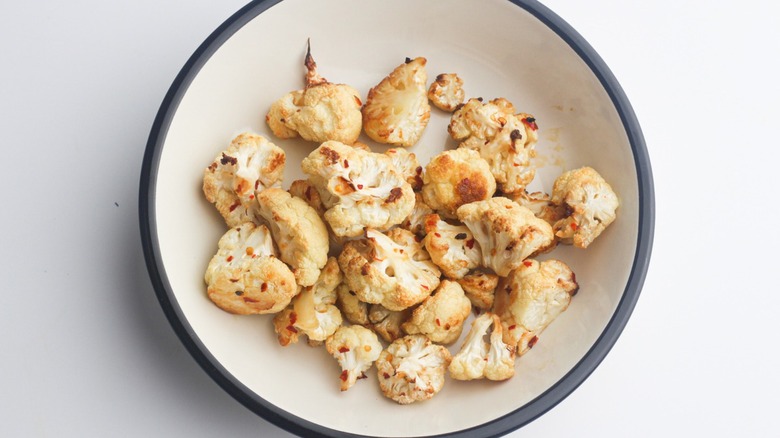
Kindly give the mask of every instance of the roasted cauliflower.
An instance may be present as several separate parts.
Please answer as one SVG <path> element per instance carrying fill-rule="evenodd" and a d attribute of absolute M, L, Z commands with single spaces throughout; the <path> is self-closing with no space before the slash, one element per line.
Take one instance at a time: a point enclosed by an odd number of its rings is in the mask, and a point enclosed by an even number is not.
<path fill-rule="evenodd" d="M 303 200 L 293 196 L 281 189 L 273 188 L 258 192 L 256 197 L 259 208 L 259 213 L 268 224 L 276 243 L 279 248 L 281 260 L 291 266 L 298 285 L 303 286 L 312 286 L 320 275 L 320 269 L 327 263 L 329 246 L 327 228 L 315 210 Z"/>
<path fill-rule="evenodd" d="M 359 300 L 355 292 L 349 290 L 349 288 L 345 283 L 341 283 L 336 289 L 337 295 L 337 305 L 345 319 L 351 323 L 366 326 L 370 325 L 369 316 L 369 304 Z"/>
<path fill-rule="evenodd" d="M 497 304 L 494 310 L 500 315 L 504 331 L 503 336 L 504 342 L 515 347 L 518 355 L 524 354 L 537 342 L 539 334 L 561 313 L 566 310 L 572 297 L 579 290 L 575 275 L 565 263 L 557 260 L 547 260 L 542 262 L 531 259 L 524 261 L 521 266 L 500 282 L 498 287 L 508 293 L 508 300 Z"/>
<path fill-rule="evenodd" d="M 496 190 L 496 182 L 488 164 L 476 151 L 465 148 L 460 148 L 453 150 L 447 150 L 432 158 L 425 170 L 422 192 L 426 204 L 444 216 L 450 218 L 455 217 L 455 211 L 462 205 L 491 198 Z"/>
<path fill-rule="evenodd" d="M 515 348 L 504 343 L 502 337 L 503 330 L 501 322 L 498 316 L 488 312 L 478 317 L 474 320 L 461 348 L 457 354 L 453 357 L 448 369 L 451 378 L 458 380 L 469 380 L 486 378 L 490 380 L 505 380 L 511 378 L 515 372 L 514 366 Z M 489 332 L 489 342 L 484 341 Z"/>
<path fill-rule="evenodd" d="M 478 271 L 474 271 L 460 279 L 455 280 L 462 286 L 467 298 L 471 301 L 473 307 L 483 310 L 487 310 L 493 307 L 495 292 L 499 279 L 497 275 Z"/>
<path fill-rule="evenodd" d="M 410 231 L 420 237 L 425 236 L 425 217 L 435 212 L 424 202 L 421 192 L 415 192 L 415 204 L 411 214 L 400 224 L 401 227 Z"/>
<path fill-rule="evenodd" d="M 421 302 L 439 285 L 440 270 L 430 261 L 428 254 L 410 231 L 398 228 L 389 231 L 386 235 L 368 228 L 364 239 L 347 242 L 339 258 L 339 264 L 344 274 L 346 283 L 361 301 L 374 304 L 381 304 L 389 310 L 402 310 Z"/>
<path fill-rule="evenodd" d="M 287 266 L 277 258 L 271 234 L 265 226 L 247 222 L 239 226 L 230 229 L 219 239 L 217 252 L 211 259 L 206 270 L 204 278 L 207 285 L 207 296 L 218 306 L 226 311 L 237 314 L 258 314 L 275 313 L 285 308 L 298 291 L 293 274 Z"/>
<path fill-rule="evenodd" d="M 444 346 L 434 344 L 424 335 L 408 335 L 393 342 L 382 352 L 376 361 L 377 373 L 380 387 L 384 395 L 402 405 L 429 399 L 441 390 L 445 381 L 445 374 L 452 356 Z"/>
<path fill-rule="evenodd" d="M 432 260 L 441 270 L 444 275 L 451 279 L 458 279 L 464 277 L 469 271 L 478 267 L 482 260 L 481 248 L 470 230 L 465 225 L 452 225 L 442 220 L 438 214 L 432 214 L 425 217 L 424 224 L 425 236 L 422 242 Z"/>
<path fill-rule="evenodd" d="M 481 248 L 483 265 L 493 270 L 500 276 L 506 276 L 511 271 L 521 265 L 523 260 L 536 253 L 543 251 L 554 243 L 554 239 L 552 229 L 548 223 L 534 216 L 531 211 L 506 198 L 496 197 L 485 201 L 480 201 L 464 205 L 457 210 L 458 219 L 464 223 L 471 231 Z"/>
<path fill-rule="evenodd" d="M 310 184 L 308 180 L 296 180 L 292 182 L 288 191 L 291 195 L 302 199 L 317 212 L 320 217 L 324 219 L 324 214 L 326 210 L 323 204 L 318 191 L 314 186 Z"/>
<path fill-rule="evenodd" d="M 309 182 L 318 190 L 322 203 L 327 209 L 324 216 L 336 236 L 356 237 L 362 234 L 364 228 L 372 228 L 384 230 L 401 223 L 414 209 L 414 190 L 392 163 L 392 159 L 383 154 L 368 152 L 333 141 L 324 143 L 302 161 L 302 170 L 310 177 Z"/>
<path fill-rule="evenodd" d="M 333 335 L 328 338 L 325 343 L 327 351 L 337 360 L 342 370 L 340 377 L 341 382 L 340 387 L 341 391 L 345 391 L 354 385 L 357 379 L 365 377 L 364 372 L 368 370 L 378 358 L 382 351 L 382 345 L 374 332 L 359 325 L 353 326 L 343 326 L 338 328 Z"/>
<path fill-rule="evenodd" d="M 526 189 L 509 194 L 504 195 L 508 198 L 527 208 L 533 212 L 535 216 L 548 222 L 551 226 L 561 219 L 565 216 L 565 208 L 555 205 L 552 201 L 550 196 L 542 192 L 527 193 Z"/>
<path fill-rule="evenodd" d="M 245 222 L 258 222 L 255 198 L 255 192 L 270 187 L 278 187 L 281 183 L 286 158 L 284 151 L 263 137 L 253 133 L 245 132 L 235 137 L 225 151 L 221 152 L 211 165 L 205 169 L 202 188 L 207 200 L 215 205 L 229 227 L 236 227 Z"/>
<path fill-rule="evenodd" d="M 458 283 L 444 279 L 434 293 L 428 297 L 413 311 L 410 319 L 401 325 L 406 334 L 422 334 L 428 337 L 433 342 L 444 344 L 450 344 L 456 341 L 462 332 L 463 326 L 471 311 L 471 303 L 466 297 L 462 288 Z"/>
<path fill-rule="evenodd" d="M 535 155 L 534 147 L 538 137 L 537 133 L 538 127 L 533 116 L 523 113 L 515 114 L 514 104 L 503 98 L 494 99 L 484 104 L 481 99 L 472 98 L 453 113 L 448 130 L 453 139 L 461 142 L 459 147 L 476 150 L 488 163 L 499 188 L 506 194 L 522 190 L 532 181 L 535 175 L 535 169 L 530 161 Z"/>
<path fill-rule="evenodd" d="M 407 58 L 405 63 L 396 68 L 376 86 L 370 89 L 366 102 L 362 109 L 364 130 L 371 139 L 380 143 L 409 147 L 415 144 L 419 139 L 428 123 L 430 116 L 430 108 L 426 91 L 427 75 L 425 68 L 427 60 L 421 56 L 412 60 Z"/>
<path fill-rule="evenodd" d="M 266 121 L 273 134 L 282 139 L 294 138 L 299 135 L 307 141 L 321 142 L 332 140 L 350 144 L 356 141 L 362 129 L 361 102 L 358 91 L 348 85 L 331 83 L 317 73 L 317 68 L 309 48 L 305 58 L 305 64 L 307 71 L 305 88 L 287 94 L 272 104 L 266 116 Z"/>
<path fill-rule="evenodd" d="M 553 186 L 552 203 L 563 208 L 565 212 L 564 217 L 553 224 L 554 233 L 562 243 L 571 244 L 580 248 L 587 248 L 616 218 L 616 211 L 619 206 L 618 198 L 610 186 L 597 171 L 590 167 L 584 167 L 566 172 L 557 178 Z"/>
<path fill-rule="evenodd" d="M 423 183 L 423 170 L 418 161 L 415 154 L 408 151 L 402 148 L 391 148 L 386 151 L 385 154 L 390 157 L 397 170 L 403 175 L 406 180 L 412 187 L 414 191 L 418 191 L 422 189 Z"/>
<path fill-rule="evenodd" d="M 380 304 L 372 304 L 369 308 L 368 318 L 370 323 L 369 327 L 377 333 L 382 338 L 388 342 L 392 342 L 399 338 L 403 335 L 402 330 L 402 324 L 409 319 L 412 313 L 411 307 L 400 311 L 393 311 L 389 310 Z"/>
<path fill-rule="evenodd" d="M 462 104 L 465 97 L 465 92 L 463 88 L 463 80 L 457 74 L 451 73 L 438 74 L 436 79 L 430 86 L 428 90 L 428 98 L 434 106 L 444 111 L 451 112 L 455 111 L 458 105 Z"/>

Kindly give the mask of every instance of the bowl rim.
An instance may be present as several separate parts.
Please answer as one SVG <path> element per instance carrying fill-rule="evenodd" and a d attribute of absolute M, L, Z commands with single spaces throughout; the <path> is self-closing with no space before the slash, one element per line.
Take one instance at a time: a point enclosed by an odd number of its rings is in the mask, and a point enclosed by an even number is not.
<path fill-rule="evenodd" d="M 178 106 L 193 80 L 215 52 L 235 33 L 250 21 L 282 0 L 254 0 L 237 11 L 212 32 L 194 52 L 176 76 L 164 98 L 154 120 L 147 143 L 142 164 L 139 194 L 139 221 L 144 258 L 155 293 L 165 315 L 177 335 L 193 358 L 220 387 L 248 409 L 286 431 L 303 436 L 313 433 L 330 437 L 367 437 L 321 426 L 279 408 L 256 394 L 228 372 L 201 342 L 188 322 L 173 293 L 162 262 L 157 234 L 155 199 L 159 161 L 169 128 Z M 494 437 L 503 435 L 524 426 L 551 409 L 569 395 L 595 370 L 611 349 L 622 332 L 638 300 L 647 272 L 652 251 L 655 217 L 655 204 L 652 171 L 644 138 L 636 116 L 619 83 L 602 59 L 584 38 L 560 17 L 536 0 L 507 0 L 531 14 L 566 42 L 594 73 L 614 105 L 627 135 L 636 167 L 639 202 L 639 214 L 637 244 L 631 271 L 621 298 L 608 323 L 593 345 L 574 367 L 552 386 L 525 405 L 503 416 L 471 428 L 436 436 L 461 437 Z"/>

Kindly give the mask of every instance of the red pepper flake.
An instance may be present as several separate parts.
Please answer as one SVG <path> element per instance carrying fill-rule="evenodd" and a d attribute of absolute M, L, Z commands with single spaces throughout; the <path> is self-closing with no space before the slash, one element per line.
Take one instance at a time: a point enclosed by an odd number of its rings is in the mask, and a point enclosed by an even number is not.
<path fill-rule="evenodd" d="M 422 288 L 426 290 L 429 290 L 429 287 L 425 285 L 421 285 Z"/>
<path fill-rule="evenodd" d="M 296 329 L 292 324 L 288 325 L 285 329 L 293 333 L 298 333 L 297 327 Z"/>
<path fill-rule="evenodd" d="M 441 326 L 440 320 L 437 318 L 436 317 L 435 322 L 437 326 Z"/>
<path fill-rule="evenodd" d="M 268 287 L 268 284 L 265 282 L 264 281 L 261 285 L 261 289 L 260 287 L 261 292 L 263 292 L 267 291 Z"/>
<path fill-rule="evenodd" d="M 230 282 L 235 283 L 239 281 L 239 279 L 236 279 L 232 278 L 231 277 Z"/>
<path fill-rule="evenodd" d="M 345 353 L 350 351 L 350 348 L 345 346 L 342 346 L 338 348 L 339 353 Z"/>
<path fill-rule="evenodd" d="M 249 197 L 250 200 L 255 198 L 255 195 L 254 194 L 250 194 Z"/>
<path fill-rule="evenodd" d="M 366 276 L 369 274 L 370 266 L 367 262 L 366 265 L 365 263 L 361 268 L 361 275 Z"/>
<path fill-rule="evenodd" d="M 254 185 L 255 190 L 257 190 L 259 186 L 260 182 L 260 180 L 257 180 Z"/>
<path fill-rule="evenodd" d="M 293 323 L 294 325 L 297 320 L 297 313 L 295 312 L 291 312 L 289 316 L 289 319 L 291 326 Z"/>
<path fill-rule="evenodd" d="M 535 118 L 531 117 L 527 117 L 523 119 L 522 118 L 523 123 L 531 129 L 534 130 L 538 130 L 538 126 L 536 123 Z"/>
<path fill-rule="evenodd" d="M 533 266 L 532 265 L 532 262 L 527 260 L 523 262 L 524 266 L 529 267 Z"/>
<path fill-rule="evenodd" d="M 248 246 L 245 250 L 246 254 L 251 256 L 254 252 L 254 248 L 250 246 Z"/>
<path fill-rule="evenodd" d="M 237 201 L 232 205 L 230 206 L 229 211 L 232 212 L 238 207 L 241 205 L 240 202 L 241 201 Z"/>
<path fill-rule="evenodd" d="M 260 301 L 249 297 L 244 297 L 243 300 L 248 303 L 256 303 Z"/>
<path fill-rule="evenodd" d="M 228 261 L 226 262 L 230 262 L 235 258 L 232 255 L 230 256 L 228 256 L 226 260 Z"/>
<path fill-rule="evenodd" d="M 363 189 L 364 186 L 361 184 L 357 184 L 357 188 L 359 189 Z"/>
<path fill-rule="evenodd" d="M 416 166 L 415 173 L 418 175 L 422 174 L 423 168 L 420 166 L 418 166 L 417 168 Z"/>
<path fill-rule="evenodd" d="M 421 243 L 422 239 L 420 236 L 416 235 L 414 237 L 415 241 L 419 243 L 420 241 Z"/>
<path fill-rule="evenodd" d="M 399 187 L 395 187 L 390 191 L 390 195 L 388 197 L 386 201 L 387 203 L 391 203 L 395 201 L 402 196 L 402 189 Z"/>
<path fill-rule="evenodd" d="M 528 342 L 528 348 L 532 348 L 537 342 L 539 337 L 535 336 Z"/>
<path fill-rule="evenodd" d="M 435 235 L 435 236 L 439 238 L 441 237 L 441 234 L 437 232 L 433 234 Z"/>
<path fill-rule="evenodd" d="M 340 379 L 345 382 L 347 381 L 348 377 L 348 372 L 347 370 L 343 370 L 340 376 Z"/>
<path fill-rule="evenodd" d="M 345 159 L 343 163 L 343 164 L 345 168 L 349 168 L 349 164 L 348 160 Z"/>
<path fill-rule="evenodd" d="M 576 223 L 572 222 L 571 224 L 570 222 L 570 226 L 573 231 L 576 231 L 578 229 L 578 225 Z"/>
<path fill-rule="evenodd" d="M 515 330 L 517 326 L 516 325 L 512 325 L 508 327 L 508 330 L 513 331 L 511 330 Z"/>
<path fill-rule="evenodd" d="M 384 372 L 383 375 L 384 379 L 389 379 L 390 377 L 390 375 L 386 372 Z"/>
<path fill-rule="evenodd" d="M 467 248 L 472 249 L 475 243 L 475 240 L 473 239 L 468 239 L 465 244 Z"/>

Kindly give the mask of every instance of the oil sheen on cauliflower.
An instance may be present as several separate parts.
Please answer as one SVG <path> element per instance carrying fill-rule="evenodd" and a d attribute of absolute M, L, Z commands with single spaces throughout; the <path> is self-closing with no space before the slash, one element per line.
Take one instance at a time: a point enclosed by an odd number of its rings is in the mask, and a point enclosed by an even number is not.
<path fill-rule="evenodd" d="M 307 71 L 305 88 L 287 94 L 272 104 L 266 116 L 266 121 L 273 134 L 282 139 L 294 138 L 299 135 L 307 141 L 321 142 L 333 140 L 351 144 L 357 140 L 362 128 L 361 102 L 358 91 L 347 85 L 330 83 L 317 73 L 317 66 L 308 50 L 305 60 Z"/>
<path fill-rule="evenodd" d="M 204 278 L 207 285 L 207 296 L 219 307 L 228 312 L 238 314 L 258 314 L 275 313 L 285 308 L 297 292 L 297 288 L 294 275 L 282 261 L 278 259 L 269 230 L 263 225 L 257 225 L 247 222 L 238 227 L 231 228 L 219 239 L 217 252 L 209 262 Z"/>
<path fill-rule="evenodd" d="M 618 198 L 610 186 L 597 171 L 590 167 L 584 167 L 566 172 L 557 178 L 553 186 L 552 203 L 562 207 L 565 212 L 565 217 L 554 223 L 553 228 L 555 233 L 562 243 L 573 244 L 580 248 L 587 248 L 616 218 L 616 211 L 619 206 Z"/>
<path fill-rule="evenodd" d="M 382 346 L 374 332 L 359 325 L 353 326 L 343 326 L 338 328 L 333 335 L 328 338 L 325 343 L 327 351 L 337 360 L 342 370 L 340 377 L 341 382 L 340 387 L 341 391 L 346 391 L 356 383 L 357 379 L 365 377 L 364 372 L 368 370 L 378 358 L 382 351 Z"/>
<path fill-rule="evenodd" d="M 485 201 L 480 201 L 462 206 L 457 211 L 458 217 L 471 231 L 479 244 L 482 252 L 483 266 L 491 269 L 500 276 L 505 276 L 522 264 L 523 260 L 532 255 L 544 250 L 554 243 L 553 233 L 552 229 L 548 223 L 538 218 L 529 210 L 506 198 L 496 197 Z"/>
<path fill-rule="evenodd" d="M 363 116 L 363 126 L 366 133 L 372 140 L 382 143 L 408 147 L 417 143 L 429 121 L 430 111 L 426 89 L 427 83 L 427 74 L 425 68 L 427 60 L 422 57 L 412 59 L 407 58 L 405 63 L 396 68 L 376 86 L 370 89 L 366 102 L 362 110 Z"/>
<path fill-rule="evenodd" d="M 368 228 L 364 239 L 347 242 L 339 258 L 339 264 L 344 274 L 346 283 L 361 301 L 373 304 L 381 304 L 389 310 L 402 310 L 422 302 L 439 285 L 440 270 L 431 262 L 428 254 L 412 233 L 404 229 L 396 228 L 385 234 Z"/>
<path fill-rule="evenodd" d="M 422 192 L 426 204 L 447 218 L 453 218 L 458 207 L 465 204 L 491 198 L 496 190 L 496 183 L 487 161 L 482 158 L 478 152 L 465 148 L 445 151 L 432 158 L 425 170 Z"/>
<path fill-rule="evenodd" d="M 318 191 L 326 210 L 324 217 L 335 235 L 353 237 L 361 235 L 365 227 L 384 230 L 401 223 L 414 209 L 414 193 L 411 186 L 393 164 L 391 158 L 383 154 L 374 153 L 351 147 L 338 142 L 330 141 L 324 143 L 303 160 L 302 165 L 303 172 L 309 175 L 309 181 Z"/>
<path fill-rule="evenodd" d="M 258 222 L 256 203 L 254 199 L 256 191 L 280 186 L 286 158 L 284 151 L 263 137 L 253 133 L 245 132 L 235 137 L 227 149 L 220 154 L 204 171 L 203 190 L 206 199 L 215 205 L 229 227 L 236 227 L 245 222 Z"/>
<path fill-rule="evenodd" d="M 303 200 L 292 196 L 282 189 L 272 188 L 257 193 L 256 197 L 259 207 L 259 213 L 268 223 L 275 241 L 280 251 L 280 259 L 291 266 L 298 285 L 303 286 L 311 286 L 316 281 L 320 274 L 320 269 L 325 265 L 329 248 L 327 228 L 315 210 Z"/>
<path fill-rule="evenodd" d="M 515 113 L 514 104 L 503 98 L 494 99 L 484 104 L 481 99 L 472 98 L 453 113 L 448 130 L 453 139 L 461 142 L 459 147 L 476 150 L 488 163 L 498 185 L 502 192 L 510 193 L 522 190 L 532 181 L 535 175 L 535 169 L 530 161 L 535 155 L 534 147 L 538 137 L 537 133 L 538 127 L 533 116 L 523 113 Z"/>
<path fill-rule="evenodd" d="M 471 304 L 460 285 L 454 281 L 443 280 L 433 294 L 427 298 L 413 311 L 410 319 L 401 326 L 407 334 L 422 334 L 428 337 L 433 342 L 444 344 L 450 344 L 456 341 L 462 333 L 463 325 L 471 312 Z"/>
<path fill-rule="evenodd" d="M 498 275 L 475 271 L 461 278 L 456 280 L 464 290 L 466 296 L 471 302 L 473 307 L 483 310 L 487 310 L 493 307 L 495 292 L 499 279 Z"/>
<path fill-rule="evenodd" d="M 424 222 L 425 236 L 422 243 L 430 255 L 432 260 L 441 270 L 444 275 L 451 279 L 458 279 L 464 277 L 469 271 L 478 267 L 482 260 L 481 248 L 470 230 L 465 225 L 453 225 L 441 220 L 440 216 L 436 214 L 427 215 Z"/>
<path fill-rule="evenodd" d="M 376 361 L 377 373 L 381 391 L 387 397 L 403 405 L 430 399 L 441 390 L 444 384 L 446 370 L 452 358 L 449 352 L 445 347 L 433 343 L 424 335 L 408 335 L 395 341 L 384 350 Z"/>
<path fill-rule="evenodd" d="M 486 378 L 495 381 L 506 380 L 515 375 L 514 363 L 515 357 L 515 347 L 503 343 L 503 329 L 500 319 L 497 315 L 488 312 L 478 317 L 474 320 L 461 348 L 453 358 L 448 368 L 449 373 L 452 378 L 458 380 L 469 380 Z M 489 334 L 489 342 L 484 341 Z"/>
<path fill-rule="evenodd" d="M 508 301 L 497 303 L 495 311 L 500 315 L 504 331 L 503 340 L 509 345 L 516 346 L 517 355 L 525 354 L 537 341 L 539 334 L 561 313 L 567 309 L 572 297 L 579 290 L 575 275 L 565 263 L 557 260 L 546 260 L 542 262 L 530 259 L 526 261 L 499 284 L 498 289 L 508 293 Z"/>
<path fill-rule="evenodd" d="M 439 74 L 430 86 L 428 90 L 428 98 L 436 107 L 444 111 L 451 112 L 455 111 L 458 105 L 462 104 L 465 97 L 465 92 L 463 88 L 463 80 L 457 74 L 451 73 Z"/>

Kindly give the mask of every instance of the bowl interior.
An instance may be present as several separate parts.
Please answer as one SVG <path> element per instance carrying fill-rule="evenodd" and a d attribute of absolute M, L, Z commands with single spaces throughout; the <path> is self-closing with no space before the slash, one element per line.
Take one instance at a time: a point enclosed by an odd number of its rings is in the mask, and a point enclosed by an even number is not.
<path fill-rule="evenodd" d="M 528 11 L 506 0 L 461 1 L 443 0 L 381 2 L 354 0 L 287 0 L 273 6 L 248 22 L 215 51 L 187 88 L 171 120 L 160 156 L 154 198 L 160 259 L 170 287 L 169 292 L 193 338 L 197 338 L 222 371 L 245 386 L 250 397 L 259 397 L 292 415 L 335 430 L 368 435 L 414 436 L 446 433 L 475 427 L 517 410 L 544 393 L 576 366 L 603 332 L 625 290 L 634 259 L 638 235 L 639 205 L 636 167 L 629 140 L 613 102 L 593 71 L 564 40 Z M 565 170 L 586 165 L 596 168 L 614 188 L 621 202 L 617 220 L 587 251 L 562 246 L 547 256 L 563 260 L 574 269 L 581 288 L 571 305 L 542 335 L 533 350 L 518 360 L 516 377 L 503 383 L 447 381 L 441 394 L 426 402 L 402 407 L 380 395 L 374 372 L 345 393 L 338 391 L 340 367 L 322 348 L 309 348 L 304 342 L 284 348 L 278 346 L 269 316 L 235 316 L 218 309 L 206 297 L 203 273 L 226 226 L 214 208 L 205 201 L 201 191 L 202 171 L 239 131 L 251 130 L 266 136 L 287 152 L 284 187 L 302 176 L 299 161 L 318 145 L 297 140 L 279 140 L 272 136 L 263 119 L 270 104 L 285 93 L 302 87 L 307 37 L 321 74 L 331 81 L 350 84 L 364 95 L 406 57 L 426 56 L 429 82 L 439 73 L 456 72 L 464 79 L 467 97 L 506 97 L 521 111 L 534 114 L 540 127 L 536 163 L 540 169 L 530 189 L 550 191 L 554 178 Z M 446 134 L 449 115 L 434 108 L 425 135 L 412 150 L 424 164 L 439 151 L 457 146 Z M 376 151 L 384 149 L 362 137 Z"/>

